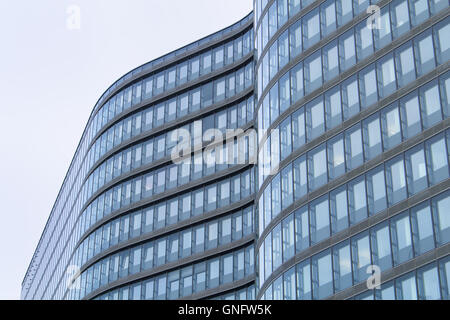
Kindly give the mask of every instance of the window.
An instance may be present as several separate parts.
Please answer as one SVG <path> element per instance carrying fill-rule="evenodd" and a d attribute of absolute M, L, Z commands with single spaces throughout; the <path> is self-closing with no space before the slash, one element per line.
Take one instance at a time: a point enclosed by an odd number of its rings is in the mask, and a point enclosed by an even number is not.
<path fill-rule="evenodd" d="M 144 90 L 145 90 L 144 94 L 144 98 L 145 100 L 151 98 L 153 95 L 153 78 L 150 77 L 145 80 L 144 81 Z M 117 113 L 117 114 L 121 112 L 121 107 L 122 97 L 120 97 L 120 105 L 119 110 L 117 109 L 118 105 L 118 103 L 117 105 L 118 100 L 116 100 L 116 111 L 120 111 L 115 113 Z M 119 96 L 118 97 L 119 99 Z"/>
<path fill-rule="evenodd" d="M 213 104 L 213 83 L 209 82 L 201 87 L 202 107 L 205 108 Z M 223 84 L 223 91 L 224 89 L 224 82 Z M 224 90 L 223 93 L 224 95 Z"/>
<path fill-rule="evenodd" d="M 296 266 L 297 271 L 297 299 L 302 300 L 311 300 L 312 298 L 311 274 L 311 266 L 309 260 L 306 261 L 301 263 Z"/>
<path fill-rule="evenodd" d="M 336 87 L 327 91 L 325 94 L 326 123 L 328 130 L 334 128 L 342 122 L 342 115 L 341 94 L 340 87 Z"/>
<path fill-rule="evenodd" d="M 430 206 L 428 204 L 422 205 L 412 209 L 411 213 L 412 231 L 414 248 L 414 252 L 416 256 L 423 254 L 432 249 L 434 249 L 435 245 L 432 219 Z"/>
<path fill-rule="evenodd" d="M 278 118 L 279 114 L 279 102 L 278 95 L 279 97 L 278 90 L 278 83 L 277 83 L 271 88 L 270 93 L 270 112 L 271 124 Z"/>
<path fill-rule="evenodd" d="M 208 224 L 208 240 L 206 245 L 206 249 L 212 249 L 217 247 L 218 245 L 218 222 L 213 222 Z"/>
<path fill-rule="evenodd" d="M 352 255 L 353 267 L 354 279 L 355 283 L 363 282 L 368 278 L 367 267 L 371 265 L 371 261 L 370 240 L 367 232 L 353 238 L 352 239 Z"/>
<path fill-rule="evenodd" d="M 427 163 L 429 172 L 430 184 L 436 184 L 448 178 L 449 176 L 448 156 L 445 139 L 441 136 L 438 136 L 426 142 L 426 147 Z"/>
<path fill-rule="evenodd" d="M 235 95 L 236 83 L 236 78 L 234 74 L 227 76 L 226 95 L 226 97 L 229 98 Z"/>
<path fill-rule="evenodd" d="M 422 145 L 408 151 L 405 156 L 406 169 L 407 173 L 408 190 L 410 195 L 415 194 L 423 190 L 428 187 L 427 175 L 425 157 L 425 153 Z"/>
<path fill-rule="evenodd" d="M 395 266 L 400 264 L 413 258 L 413 254 L 411 234 L 411 229 L 409 217 L 407 212 L 391 220 L 391 228 L 392 244 L 394 263 Z"/>
<path fill-rule="evenodd" d="M 396 103 L 384 109 L 381 114 L 382 126 L 383 138 L 383 142 L 385 151 L 390 149 L 399 144 L 402 140 L 400 118 L 398 106 Z"/>
<path fill-rule="evenodd" d="M 407 0 L 398 0 L 391 4 L 391 16 L 393 27 L 393 34 L 395 38 L 399 37 L 410 29 L 409 13 L 408 8 L 408 4 Z"/>
<path fill-rule="evenodd" d="M 269 9 L 268 13 L 269 39 L 273 37 L 273 36 L 277 30 L 278 25 L 277 12 L 277 4 L 275 1 Z"/>
<path fill-rule="evenodd" d="M 353 14 L 352 11 L 352 3 L 348 1 L 344 0 L 336 0 L 338 25 L 341 26 L 351 20 Z"/>
<path fill-rule="evenodd" d="M 281 228 L 281 224 L 279 224 L 273 229 L 272 234 L 272 243 L 273 263 L 273 269 L 275 270 L 281 265 L 282 261 L 282 249 Z"/>
<path fill-rule="evenodd" d="M 429 128 L 442 120 L 442 116 L 440 98 L 438 86 L 437 81 L 433 81 L 420 89 L 421 109 L 421 113 L 423 121 L 423 125 L 425 128 Z"/>
<path fill-rule="evenodd" d="M 334 234 L 339 232 L 347 228 L 349 224 L 348 215 L 348 208 L 347 191 L 345 186 L 331 192 L 330 197 L 330 211 L 332 227 L 332 233 Z"/>
<path fill-rule="evenodd" d="M 280 129 L 281 149 L 281 161 L 287 158 L 292 152 L 292 139 L 291 124 L 291 120 L 289 116 L 288 118 L 283 121 L 280 125 Z"/>
<path fill-rule="evenodd" d="M 174 68 L 172 69 L 167 71 L 166 76 L 166 90 L 172 89 L 175 87 L 176 83 L 176 69 Z"/>
<path fill-rule="evenodd" d="M 311 204 L 310 209 L 310 214 L 311 240 L 313 244 L 317 243 L 329 237 L 330 235 L 329 205 L 327 197 L 324 197 L 318 200 L 317 200 Z"/>
<path fill-rule="evenodd" d="M 280 213 L 281 209 L 281 187 L 280 174 L 279 174 L 273 178 L 272 183 L 272 219 L 274 218 Z"/>
<path fill-rule="evenodd" d="M 309 186 L 310 190 L 314 190 L 327 183 L 328 179 L 327 178 L 327 161 L 325 145 L 317 148 L 308 154 L 308 168 Z"/>
<path fill-rule="evenodd" d="M 283 289 L 284 287 L 283 298 L 285 300 L 295 300 L 296 298 L 296 286 L 295 267 L 293 267 L 283 274 Z"/>
<path fill-rule="evenodd" d="M 187 230 L 183 232 L 181 236 L 181 250 L 180 254 L 181 258 L 185 258 L 190 256 L 191 255 L 192 239 L 192 232 L 191 230 Z"/>
<path fill-rule="evenodd" d="M 193 253 L 199 253 L 204 251 L 205 245 L 205 228 L 203 225 L 194 229 L 194 236 L 193 249 Z"/>
<path fill-rule="evenodd" d="M 379 114 L 376 114 L 363 121 L 363 141 L 364 145 L 365 157 L 368 160 L 372 159 L 382 153 L 382 143 L 381 132 L 380 119 Z"/>
<path fill-rule="evenodd" d="M 400 101 L 402 129 L 404 138 L 407 139 L 412 137 L 416 135 L 422 131 L 421 118 L 419 99 L 416 91 L 401 99 Z"/>
<path fill-rule="evenodd" d="M 198 78 L 200 70 L 200 58 L 198 57 L 194 57 L 196 58 L 191 59 L 189 63 L 190 65 L 189 81 L 193 80 L 197 78 Z"/>
<path fill-rule="evenodd" d="M 201 59 L 202 61 L 202 66 L 201 75 L 211 72 L 212 62 L 212 54 L 211 52 L 207 52 L 203 54 Z"/>
<path fill-rule="evenodd" d="M 363 152 L 362 140 L 361 129 L 358 124 L 350 129 L 345 133 L 346 161 L 348 170 L 351 170 L 363 164 L 364 159 Z"/>
<path fill-rule="evenodd" d="M 330 249 L 312 258 L 312 279 L 313 287 L 314 299 L 323 299 L 329 296 L 333 293 L 333 283 L 332 262 Z"/>
<path fill-rule="evenodd" d="M 349 241 L 346 241 L 338 245 L 333 248 L 333 260 L 334 278 L 335 288 L 336 292 L 346 289 L 352 285 L 352 271 L 350 245 Z"/>
<path fill-rule="evenodd" d="M 204 263 L 201 263 L 194 265 L 194 292 L 199 292 L 205 290 L 206 286 L 206 264 Z M 217 271 L 218 269 L 218 262 L 217 264 Z"/>
<path fill-rule="evenodd" d="M 346 120 L 352 117 L 357 114 L 360 110 L 359 90 L 358 83 L 355 76 L 342 83 L 342 106 L 343 110 L 344 120 Z M 365 99 L 362 100 L 365 101 Z"/>
<path fill-rule="evenodd" d="M 405 169 L 404 162 L 401 156 L 392 160 L 386 164 L 386 182 L 388 194 L 389 207 L 390 206 L 406 199 L 406 188 Z"/>
<path fill-rule="evenodd" d="M 280 93 L 279 92 L 280 98 L 280 114 L 287 110 L 289 108 L 290 104 L 290 81 L 289 72 L 288 72 L 280 79 L 279 83 L 279 87 Z"/>
<path fill-rule="evenodd" d="M 272 271 L 272 261 L 273 263 L 272 254 L 272 234 L 269 234 L 266 238 L 264 242 L 264 262 L 265 276 L 264 280 L 268 280 L 266 279 L 271 275 Z"/>
<path fill-rule="evenodd" d="M 400 278 L 395 281 L 396 289 L 396 294 L 397 300 L 417 300 L 417 293 L 416 280 L 414 272 L 412 272 Z"/>
<path fill-rule="evenodd" d="M 295 253 L 295 249 L 294 228 L 294 215 L 291 214 L 291 215 L 284 219 L 282 223 L 283 242 L 282 246 L 283 256 L 283 262 L 287 261 L 293 257 Z"/>
<path fill-rule="evenodd" d="M 374 228 L 370 231 L 371 237 L 372 258 L 375 265 L 379 266 L 382 271 L 385 271 L 392 268 L 392 256 L 390 235 L 389 226 L 387 222 L 379 225 Z"/>
<path fill-rule="evenodd" d="M 414 43 L 416 63 L 417 69 L 419 75 L 423 75 L 427 73 L 436 67 L 434 55 L 434 50 L 435 52 L 431 31 L 430 29 L 428 32 L 425 32 L 415 39 Z M 423 0 L 419 0 L 422 2 Z"/>
<path fill-rule="evenodd" d="M 339 74 L 339 63 L 338 48 L 337 41 L 334 41 L 330 43 L 330 44 L 323 48 L 322 59 L 323 57 L 324 77 L 324 81 L 329 81 L 334 78 Z"/>
<path fill-rule="evenodd" d="M 216 103 L 222 101 L 225 97 L 225 79 L 221 79 L 217 81 L 215 81 L 214 86 L 215 95 L 214 96 L 214 103 Z"/>
<path fill-rule="evenodd" d="M 309 220 L 308 211 L 307 207 L 303 207 L 295 212 L 295 237 L 296 249 L 296 253 L 302 252 L 304 250 L 309 247 L 310 243 L 309 236 Z"/>
<path fill-rule="evenodd" d="M 386 6 L 381 9 L 380 15 L 379 28 L 374 28 L 375 47 L 379 50 L 381 48 L 382 48 L 387 45 L 392 41 L 392 36 L 390 19 L 389 8 L 390 7 Z"/>
<path fill-rule="evenodd" d="M 396 300 L 395 293 L 394 281 L 390 281 L 392 282 L 385 283 L 381 285 L 381 289 L 376 291 L 375 292 L 375 296 L 377 300 Z"/>
<path fill-rule="evenodd" d="M 272 219 L 272 212 L 271 207 L 272 203 L 271 198 L 271 185 L 267 185 L 269 186 L 264 190 L 264 204 L 265 202 L 264 209 L 264 228 L 266 228 L 268 226 Z"/>
<path fill-rule="evenodd" d="M 386 97 L 394 92 L 397 88 L 396 83 L 396 73 L 394 65 L 394 58 L 391 54 L 384 57 L 377 62 L 377 75 L 379 92 L 380 98 Z"/>
<path fill-rule="evenodd" d="M 450 259 L 446 257 L 446 259 L 441 260 L 439 264 L 440 274 L 442 293 L 442 299 L 447 299 L 447 301 L 449 296 L 450 280 Z"/>
<path fill-rule="evenodd" d="M 292 59 L 300 54 L 302 50 L 302 38 L 301 21 L 299 20 L 294 24 L 290 27 L 289 31 L 290 45 L 290 55 L 291 59 Z"/>
<path fill-rule="evenodd" d="M 230 182 L 228 181 L 221 183 L 220 188 L 220 201 L 219 206 L 222 207 L 229 205 L 230 201 Z"/>
<path fill-rule="evenodd" d="M 222 67 L 223 67 L 224 61 L 224 51 L 223 47 L 219 47 L 214 50 L 214 70 L 216 70 Z"/>
<path fill-rule="evenodd" d="M 372 66 L 367 67 L 359 73 L 359 87 L 361 100 L 361 104 L 364 109 L 370 106 L 378 100 L 377 89 L 376 83 L 377 83 L 376 77 L 376 73 L 374 69 L 374 65 L 370 65 Z"/>
<path fill-rule="evenodd" d="M 302 19 L 303 29 L 303 44 L 305 50 L 320 40 L 320 20 L 318 8 L 308 14 Z"/>
<path fill-rule="evenodd" d="M 120 253 L 120 263 L 119 278 L 123 278 L 127 276 L 128 276 L 129 266 L 129 260 L 130 256 L 129 255 L 130 251 L 128 250 L 123 251 L 125 252 Z"/>
<path fill-rule="evenodd" d="M 322 4 L 321 7 L 321 28 L 323 36 L 324 37 L 328 35 L 333 32 L 336 28 L 336 10 L 335 1 L 333 0 L 329 0 Z"/>
<path fill-rule="evenodd" d="M 379 167 L 374 169 L 367 174 L 367 196 L 368 202 L 369 216 L 380 212 L 386 209 L 387 206 L 386 187 L 384 171 L 384 166 Z"/>
<path fill-rule="evenodd" d="M 440 300 L 441 298 L 438 270 L 436 263 L 433 263 L 429 265 L 422 268 L 417 271 L 417 281 L 419 296 L 419 300 Z"/>
<path fill-rule="evenodd" d="M 354 31 L 350 30 L 339 38 L 340 61 L 341 71 L 345 71 L 351 67 L 356 63 L 356 47 L 355 42 Z"/>
<path fill-rule="evenodd" d="M 307 117 L 306 125 L 308 141 L 310 141 L 316 138 L 325 132 L 325 119 L 323 99 L 319 98 L 309 103 L 306 107 Z"/>
<path fill-rule="evenodd" d="M 434 225 L 436 237 L 436 241 L 438 245 L 442 245 L 446 243 L 450 242 L 450 215 L 448 215 L 448 209 L 450 205 L 450 194 L 447 192 L 442 195 L 434 199 L 433 199 L 432 203 L 433 211 Z"/>
<path fill-rule="evenodd" d="M 293 165 L 294 183 L 294 193 L 295 199 L 299 199 L 306 195 L 308 189 L 307 186 L 307 166 L 305 156 L 303 156 L 296 160 L 295 161 Z"/>
<path fill-rule="evenodd" d="M 448 35 L 450 31 L 450 26 L 447 18 L 447 20 L 442 21 L 441 23 L 437 25 L 435 31 L 434 29 L 435 35 L 435 42 L 438 49 L 436 52 L 437 54 L 438 61 L 441 65 L 442 64 L 450 58 L 450 48 L 448 40 L 447 42 Z M 446 5 L 444 1 L 440 1 L 444 7 Z"/>
<path fill-rule="evenodd" d="M 351 224 L 355 224 L 367 218 L 367 210 L 366 189 L 365 182 L 364 178 L 357 178 L 357 179 L 349 183 L 348 190 L 349 207 L 350 221 Z"/>
<path fill-rule="evenodd" d="M 395 57 L 397 77 L 399 87 L 402 87 L 406 85 L 416 79 L 416 73 L 415 69 L 413 48 L 411 42 L 404 45 L 395 51 Z"/>
<path fill-rule="evenodd" d="M 292 165 L 290 165 L 283 169 L 283 170 L 281 174 L 282 184 L 281 192 L 282 208 L 283 210 L 289 207 L 293 202 L 293 180 Z"/>
<path fill-rule="evenodd" d="M 162 93 L 164 90 L 164 74 L 162 71 L 161 73 L 155 76 L 156 82 L 156 87 L 154 91 L 154 95 L 158 95 Z"/>
<path fill-rule="evenodd" d="M 286 30 L 278 39 L 278 49 L 279 67 L 280 71 L 289 61 L 289 39 L 288 30 Z"/>
<path fill-rule="evenodd" d="M 304 110 L 305 109 L 301 108 L 299 110 L 295 112 L 292 116 L 292 120 L 293 148 L 294 150 L 298 149 L 305 144 L 306 140 L 305 125 L 305 117 Z"/>
<path fill-rule="evenodd" d="M 412 22 L 413 26 L 415 26 L 421 23 L 427 19 L 428 19 L 429 15 L 428 1 L 426 0 L 413 0 L 411 4 L 410 5 L 410 13 L 412 18 Z"/>
<path fill-rule="evenodd" d="M 222 268 L 222 273 L 223 280 L 222 278 L 221 284 L 228 283 L 233 281 L 233 254 L 229 254 L 221 258 Z"/>
<path fill-rule="evenodd" d="M 269 57 L 269 78 L 271 81 L 276 74 L 278 70 L 278 45 L 276 40 L 271 47 L 268 53 Z"/>
<path fill-rule="evenodd" d="M 322 62 L 321 55 L 320 51 L 318 51 L 305 59 L 305 81 L 306 85 L 305 90 L 307 94 L 311 93 L 322 85 Z"/>
<path fill-rule="evenodd" d="M 180 293 L 179 288 L 180 290 L 180 274 L 179 270 L 171 272 L 170 272 L 167 277 L 167 281 L 168 289 L 169 290 L 168 295 L 167 294 L 168 299 L 174 300 L 178 298 Z"/>
<path fill-rule="evenodd" d="M 330 179 L 334 179 L 340 176 L 345 173 L 345 163 L 344 140 L 342 135 L 334 138 L 327 143 L 328 147 L 328 157 L 329 171 Z"/>
<path fill-rule="evenodd" d="M 186 62 L 179 64 L 177 67 L 177 86 L 178 86 L 187 82 L 188 72 L 188 66 L 187 62 Z"/>
<path fill-rule="evenodd" d="M 295 67 L 291 69 L 290 73 L 291 81 L 291 102 L 292 104 L 296 102 L 304 96 L 304 92 L 303 73 L 303 64 L 302 62 L 298 63 Z"/>
<path fill-rule="evenodd" d="M 223 244 L 231 242 L 231 238 L 232 226 L 231 217 L 224 219 L 220 222 L 220 244 Z"/>
<path fill-rule="evenodd" d="M 357 53 L 358 61 L 362 60 L 373 54 L 374 50 L 374 45 L 373 40 L 372 29 L 368 28 L 366 19 L 356 26 L 355 30 L 356 40 L 356 49 Z"/>

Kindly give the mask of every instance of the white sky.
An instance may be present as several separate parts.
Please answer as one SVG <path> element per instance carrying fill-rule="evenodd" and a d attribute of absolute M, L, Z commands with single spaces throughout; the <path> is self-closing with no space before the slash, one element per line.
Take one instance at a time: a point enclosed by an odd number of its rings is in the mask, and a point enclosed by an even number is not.
<path fill-rule="evenodd" d="M 0 211 L 0 299 L 19 299 L 21 283 L 44 226 L 46 222 L 94 104 L 101 95 L 113 82 L 133 68 L 239 21 L 252 10 L 252 0 L 38 0 L 0 0 Z M 71 5 L 78 5 L 81 10 L 81 30 L 70 31 L 67 27 L 68 15 L 65 10 Z"/>

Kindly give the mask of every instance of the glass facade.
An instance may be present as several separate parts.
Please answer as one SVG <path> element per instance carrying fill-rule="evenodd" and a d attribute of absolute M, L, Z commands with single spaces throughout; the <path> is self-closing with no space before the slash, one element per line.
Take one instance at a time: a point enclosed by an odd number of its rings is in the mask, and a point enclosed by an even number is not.
<path fill-rule="evenodd" d="M 444 205 L 449 202 L 449 111 L 450 75 L 448 68 L 450 53 L 445 41 L 450 22 L 448 1 L 415 0 L 332 0 L 320 1 L 298 0 L 255 0 L 255 60 L 256 93 L 255 118 L 258 131 L 258 183 L 255 200 L 257 217 L 256 264 L 256 299 L 270 300 L 352 299 L 448 299 L 447 267 L 450 248 L 445 233 Z M 366 283 L 373 267 L 381 273 L 381 289 L 370 290 Z M 370 5 L 378 5 L 378 18 L 366 16 Z M 422 258 L 439 249 L 441 254 L 427 260 Z"/>
<path fill-rule="evenodd" d="M 253 14 L 228 28 L 138 68 L 121 78 L 105 92 L 95 107 L 24 281 L 22 299 L 176 299 L 182 297 L 221 298 L 231 286 L 238 297 L 255 298 L 254 243 L 255 239 L 254 202 L 256 172 L 253 164 L 251 138 L 243 132 L 254 127 L 254 109 Z M 181 141 L 188 143 L 192 153 L 178 161 L 172 161 Z M 228 130 L 237 130 L 223 142 L 205 138 L 213 128 L 225 136 Z M 208 152 L 214 161 L 206 161 Z"/>
<path fill-rule="evenodd" d="M 450 50 L 446 34 L 450 32 L 449 0 L 254 0 L 254 12 L 230 27 L 131 71 L 108 89 L 95 106 L 22 285 L 22 299 L 56 299 L 153 300 L 186 298 L 228 300 L 389 299 L 449 299 L 450 260 L 450 222 L 447 209 L 450 204 Z M 191 153 L 182 163 L 174 163 L 171 158 L 184 134 Z M 381 282 L 375 290 L 365 286 L 373 267 L 381 272 Z M 369 17 L 367 11 L 370 5 L 378 5 L 377 17 Z M 246 130 L 256 130 L 254 145 Z M 209 152 L 213 162 L 202 156 Z M 226 143 L 216 139 L 224 135 Z"/>

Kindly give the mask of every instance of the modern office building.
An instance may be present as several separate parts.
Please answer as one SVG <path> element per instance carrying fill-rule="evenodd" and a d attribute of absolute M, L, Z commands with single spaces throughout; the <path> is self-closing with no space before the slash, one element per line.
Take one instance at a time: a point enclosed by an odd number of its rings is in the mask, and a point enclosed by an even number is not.
<path fill-rule="evenodd" d="M 108 89 L 95 106 L 22 285 L 22 299 L 420 299 L 450 299 L 450 41 L 450 0 L 255 0 L 254 11 L 237 24 L 131 71 Z M 189 133 L 187 141 L 193 152 L 180 163 L 172 161 L 181 132 Z M 228 131 L 234 129 L 225 141 L 212 139 Z M 248 131 L 257 130 L 255 149 Z M 218 161 L 206 161 L 208 152 Z"/>
<path fill-rule="evenodd" d="M 449 45 L 450 24 L 448 0 L 408 0 L 376 1 L 372 0 L 278 1 L 257 0 L 255 10 L 255 23 L 257 102 L 255 110 L 260 143 L 258 185 L 255 201 L 258 208 L 258 237 L 256 242 L 257 268 L 257 299 L 449 299 L 450 254 L 449 105 L 450 98 Z M 367 290 L 368 267 L 373 265 L 381 274 L 381 287 L 377 290 Z M 372 16 L 367 13 L 368 5 L 378 5 Z"/>
<path fill-rule="evenodd" d="M 253 15 L 249 14 L 241 22 L 131 71 L 116 82 L 104 93 L 95 106 L 23 283 L 22 299 L 176 299 L 181 297 L 195 299 L 219 296 L 224 292 L 234 291 L 242 298 L 255 299 L 254 222 L 255 166 L 249 161 L 231 161 L 203 162 L 202 152 L 208 144 L 202 138 L 209 128 L 251 129 L 254 124 L 254 84 Z M 183 128 L 190 136 L 191 146 L 196 152 L 177 165 L 171 160 Z M 226 143 L 216 143 L 215 152 L 228 155 L 228 149 L 238 150 L 249 159 L 248 148 L 237 137 L 229 137 Z M 77 273 L 81 275 L 68 284 L 68 279 Z"/>

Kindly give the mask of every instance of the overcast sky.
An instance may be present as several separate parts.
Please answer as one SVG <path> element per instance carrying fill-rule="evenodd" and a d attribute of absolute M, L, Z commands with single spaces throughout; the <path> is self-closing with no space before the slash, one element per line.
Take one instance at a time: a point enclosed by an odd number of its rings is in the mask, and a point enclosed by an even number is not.
<path fill-rule="evenodd" d="M 0 0 L 0 155 L 0 299 L 19 299 L 22 280 L 62 183 L 91 111 L 98 98 L 113 82 L 133 68 L 230 25 L 247 15 L 252 10 L 252 0 L 57 0 Z M 70 30 L 67 23 L 70 17 L 66 10 L 74 4 L 80 8 L 81 20 L 80 30 Z"/>

